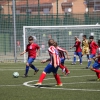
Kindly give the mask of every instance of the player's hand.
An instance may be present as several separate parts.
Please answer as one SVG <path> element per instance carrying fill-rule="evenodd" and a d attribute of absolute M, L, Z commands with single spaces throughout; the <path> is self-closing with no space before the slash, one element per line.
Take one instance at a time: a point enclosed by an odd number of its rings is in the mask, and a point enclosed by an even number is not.
<path fill-rule="evenodd" d="M 93 57 L 94 62 L 96 59 L 96 57 Z"/>
<path fill-rule="evenodd" d="M 20 53 L 20 56 L 24 54 L 22 53 Z"/>
<path fill-rule="evenodd" d="M 70 58 L 68 55 L 67 59 L 69 60 Z"/>
<path fill-rule="evenodd" d="M 41 63 L 46 63 L 46 60 L 42 60 Z"/>

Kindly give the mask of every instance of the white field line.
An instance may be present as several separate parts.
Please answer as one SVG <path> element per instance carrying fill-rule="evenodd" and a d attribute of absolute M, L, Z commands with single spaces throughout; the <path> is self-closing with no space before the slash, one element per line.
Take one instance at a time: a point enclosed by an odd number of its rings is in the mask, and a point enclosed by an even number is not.
<path fill-rule="evenodd" d="M 100 92 L 100 90 L 99 89 L 95 90 L 97 89 L 81 89 L 67 88 L 61 88 L 47 87 L 40 87 L 38 88 L 49 89 L 59 90 L 63 90 L 76 91 L 87 91 L 94 92 L 92 91 L 96 92 Z M 89 84 L 94 83 L 92 84 L 96 83 L 100 83 L 98 82 L 73 82 L 71 83 L 62 83 L 65 84 L 86 84 L 89 83 L 87 84 L 91 83 Z M 32 80 L 34 81 L 29 81 L 22 84 L 29 87 L 37 87 L 33 85 L 35 84 L 30 84 L 28 83 L 39 81 L 37 80 Z M 60 78 L 67 78 L 80 77 L 85 77 L 90 76 L 88 77 L 93 76 L 95 75 L 83 75 L 81 76 L 77 76 L 63 77 Z M 55 79 L 53 78 L 46 78 L 48 79 L 43 79 L 46 80 Z M 49 84 L 53 84 L 55 83 L 51 83 Z M 43 85 L 45 85 L 44 83 Z M 48 84 L 47 83 L 47 85 L 48 85 Z"/>
<path fill-rule="evenodd" d="M 12 87 L 21 86 L 23 85 L 0 85 L 0 87 Z"/>

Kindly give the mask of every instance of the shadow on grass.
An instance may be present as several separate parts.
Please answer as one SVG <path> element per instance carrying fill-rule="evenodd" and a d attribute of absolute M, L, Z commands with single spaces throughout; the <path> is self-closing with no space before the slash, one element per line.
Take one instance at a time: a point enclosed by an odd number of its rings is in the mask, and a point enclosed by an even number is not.
<path fill-rule="evenodd" d="M 97 79 L 90 79 L 87 81 L 97 81 Z"/>

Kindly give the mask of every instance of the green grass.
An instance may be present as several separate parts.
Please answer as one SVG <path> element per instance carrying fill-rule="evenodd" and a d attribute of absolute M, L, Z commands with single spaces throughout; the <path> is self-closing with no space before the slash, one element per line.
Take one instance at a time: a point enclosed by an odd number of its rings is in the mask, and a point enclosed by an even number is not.
<path fill-rule="evenodd" d="M 46 64 L 41 64 L 40 62 L 36 62 L 34 63 L 40 70 L 36 75 L 32 74 L 35 72 L 31 69 L 29 71 L 29 77 L 25 78 L 23 78 L 23 76 L 25 69 L 25 64 L 21 63 L 12 64 L 10 63 L 0 63 L 0 100 L 99 100 L 100 98 L 100 82 L 96 81 L 97 78 L 94 72 L 90 71 L 89 69 L 85 69 L 87 62 L 84 62 L 83 65 L 78 65 L 80 64 L 75 65 L 71 65 L 71 62 L 67 62 L 65 63 L 68 67 L 71 73 L 67 76 L 63 76 L 62 73 L 61 69 L 59 69 L 58 73 L 59 73 L 61 77 L 61 81 L 63 82 L 63 86 L 61 87 L 57 87 L 55 86 L 56 82 L 52 74 L 52 73 L 47 75 L 46 78 L 48 80 L 44 80 L 43 82 L 44 86 L 41 88 L 32 87 L 24 86 L 23 83 L 30 81 L 32 81 L 27 84 L 31 86 L 37 82 L 36 80 L 38 80 L 40 75 L 44 68 L 45 68 Z M 14 74 L 12 73 L 17 71 L 21 75 L 17 78 L 13 78 L 12 74 Z M 45 88 L 43 88 L 43 87 L 47 87 Z"/>

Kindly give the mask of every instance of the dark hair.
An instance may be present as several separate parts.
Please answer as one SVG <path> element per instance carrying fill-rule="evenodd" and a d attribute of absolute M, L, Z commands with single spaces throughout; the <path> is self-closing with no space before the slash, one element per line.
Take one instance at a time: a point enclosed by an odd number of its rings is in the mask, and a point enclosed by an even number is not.
<path fill-rule="evenodd" d="M 33 40 L 33 38 L 34 37 L 30 36 L 28 38 L 29 41 Z"/>
<path fill-rule="evenodd" d="M 89 39 L 94 39 L 94 36 L 90 36 Z"/>
<path fill-rule="evenodd" d="M 48 42 L 49 46 L 53 46 L 55 41 L 53 40 L 55 39 L 49 39 Z"/>
<path fill-rule="evenodd" d="M 98 45 L 100 46 L 100 38 L 98 41 Z"/>
<path fill-rule="evenodd" d="M 88 36 L 84 35 L 82 36 L 86 38 Z"/>

